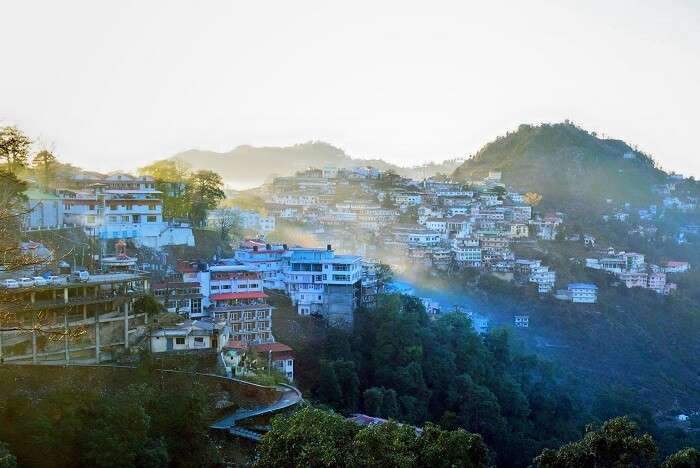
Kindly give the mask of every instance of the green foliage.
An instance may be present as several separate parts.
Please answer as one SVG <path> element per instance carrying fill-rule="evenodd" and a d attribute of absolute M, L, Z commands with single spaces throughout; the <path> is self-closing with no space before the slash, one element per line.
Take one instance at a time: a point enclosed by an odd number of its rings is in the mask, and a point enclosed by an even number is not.
<path fill-rule="evenodd" d="M 650 186 L 663 180 L 664 173 L 657 169 L 652 159 L 621 141 L 609 139 L 603 139 L 569 123 L 535 125 L 521 125 L 518 129 L 485 145 L 474 157 L 466 161 L 452 175 L 458 181 L 487 175 L 489 171 L 503 171 L 503 182 L 517 190 L 528 191 L 535 190 L 543 195 L 543 205 L 545 209 L 565 210 L 570 216 L 577 211 L 588 212 L 604 209 L 606 198 L 620 201 L 651 202 Z M 630 151 L 636 155 L 633 160 L 625 160 L 622 155 Z M 556 175 L 551 171 L 556 167 Z"/>
<path fill-rule="evenodd" d="M 387 467 L 463 467 L 474 468 L 487 466 L 489 454 L 480 436 L 462 431 L 445 431 L 429 423 L 419 435 L 415 428 L 390 421 L 384 424 L 362 427 L 334 413 L 308 407 L 287 416 L 279 416 L 273 419 L 271 431 L 264 436 L 258 450 L 257 468 L 272 467 Z"/>
<path fill-rule="evenodd" d="M 54 172 L 57 162 L 57 158 L 49 150 L 42 150 L 34 156 L 33 161 L 32 160 L 34 166 L 39 172 L 39 178 L 44 188 L 49 187 L 54 180 L 55 172 Z"/>
<path fill-rule="evenodd" d="M 662 466 L 664 468 L 695 468 L 700 467 L 700 451 L 694 448 L 685 448 L 669 456 L 664 462 Z"/>
<path fill-rule="evenodd" d="M 305 408 L 288 417 L 277 417 L 273 419 L 271 431 L 265 435 L 258 449 L 259 458 L 255 466 L 261 468 L 295 467 L 300 466 L 311 467 L 336 467 L 343 466 L 348 457 L 346 451 L 359 429 L 356 425 L 335 414 L 312 408 Z"/>
<path fill-rule="evenodd" d="M 441 315 L 435 320 L 429 320 L 420 301 L 409 296 L 381 295 L 375 308 L 356 312 L 353 330 L 315 330 L 322 338 L 295 343 L 295 349 L 303 358 L 296 374 L 302 387 L 309 388 L 314 399 L 346 414 L 360 411 L 370 415 L 421 425 L 428 421 L 439 421 L 443 427 L 478 432 L 497 453 L 498 459 L 515 466 L 524 466 L 547 444 L 565 442 L 578 435 L 574 403 L 569 397 L 569 390 L 559 385 L 545 364 L 532 357 L 524 357 L 512 351 L 508 333 L 495 332 L 484 339 L 476 334 L 468 317 L 458 313 Z"/>
<path fill-rule="evenodd" d="M 213 466 L 217 463 L 216 453 L 208 434 L 209 409 L 206 389 L 189 377 L 185 379 L 169 378 L 166 386 L 161 374 L 146 366 L 130 376 L 127 383 L 123 381 L 126 374 L 104 374 L 100 377 L 83 374 L 87 379 L 76 379 L 67 376 L 33 382 L 20 372 L 12 373 L 18 377 L 0 381 L 0 439 L 6 441 L 19 466 L 34 467 L 71 467 L 78 466 L 111 467 L 190 467 Z M 7 447 L 0 446 L 0 468 L 7 458 Z"/>
<path fill-rule="evenodd" d="M 225 196 L 223 189 L 223 180 L 220 175 L 210 170 L 202 170 L 192 173 L 188 165 L 176 160 L 162 160 L 140 169 L 139 173 L 151 175 L 156 180 L 156 188 L 163 193 L 164 213 L 165 218 L 188 218 L 197 226 L 203 226 L 206 220 L 207 210 L 214 209 Z"/>
<path fill-rule="evenodd" d="M 15 126 L 8 126 L 0 128 L 0 161 L 4 160 L 8 171 L 13 173 L 27 165 L 29 153 L 29 149 L 32 143 L 31 139 L 25 135 Z"/>
<path fill-rule="evenodd" d="M 657 450 L 655 443 L 649 434 L 639 435 L 637 425 L 627 418 L 619 417 L 605 422 L 600 428 L 593 426 L 588 427 L 582 440 L 565 445 L 557 450 L 547 449 L 534 459 L 535 465 L 540 468 L 575 468 L 585 466 L 608 467 L 612 468 L 652 466 Z"/>
<path fill-rule="evenodd" d="M 221 200 L 225 199 L 225 194 L 223 190 L 223 181 L 220 175 L 212 171 L 206 170 L 200 170 L 193 174 L 189 180 L 186 188 L 185 197 L 189 205 L 189 209 L 190 219 L 198 226 L 203 226 L 206 220 L 207 211 L 215 208 Z"/>
<path fill-rule="evenodd" d="M 9 450 L 6 443 L 0 442 L 0 468 L 17 468 L 17 463 L 16 458 Z"/>

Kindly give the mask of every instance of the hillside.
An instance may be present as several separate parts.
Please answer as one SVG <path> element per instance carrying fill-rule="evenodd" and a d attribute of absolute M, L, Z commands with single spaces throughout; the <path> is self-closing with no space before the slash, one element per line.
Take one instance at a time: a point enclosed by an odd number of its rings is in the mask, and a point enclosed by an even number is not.
<path fill-rule="evenodd" d="M 348 155 L 341 149 L 323 142 L 308 142 L 286 147 L 269 147 L 239 146 L 226 153 L 201 150 L 190 150 L 176 154 L 172 158 L 187 162 L 194 170 L 209 169 L 221 174 L 226 182 L 242 188 L 247 188 L 259 185 L 275 176 L 292 175 L 297 171 L 312 167 L 335 166 L 341 168 L 355 166 L 372 166 L 382 170 L 393 170 L 400 175 L 419 178 L 430 176 L 439 173 L 451 173 L 462 161 L 452 160 L 437 164 L 433 163 L 414 167 L 402 167 L 377 159 L 356 159 Z"/>
<path fill-rule="evenodd" d="M 568 123 L 535 126 L 521 125 L 516 131 L 487 144 L 479 152 L 456 169 L 452 176 L 462 181 L 484 177 L 490 171 L 501 171 L 504 183 L 524 191 L 535 191 L 543 194 L 543 207 L 564 209 L 578 207 L 601 208 L 607 198 L 617 202 L 629 202 L 633 204 L 642 204 L 651 200 L 650 186 L 665 179 L 666 174 L 657 168 L 651 158 L 619 140 L 599 138 L 594 134 Z"/>

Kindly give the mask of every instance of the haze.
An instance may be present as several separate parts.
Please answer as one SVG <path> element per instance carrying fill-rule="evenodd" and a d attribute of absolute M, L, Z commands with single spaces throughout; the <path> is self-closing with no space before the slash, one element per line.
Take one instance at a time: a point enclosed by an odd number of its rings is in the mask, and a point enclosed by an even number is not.
<path fill-rule="evenodd" d="M 700 176 L 700 161 L 696 156 L 696 117 L 700 102 L 697 86 L 700 69 L 700 8 L 692 1 L 484 2 L 223 2 L 219 1 L 67 2 L 12 1 L 4 3 L 0 36 L 5 44 L 0 86 L 0 125 L 15 124 L 45 144 L 53 144 L 60 159 L 96 170 L 130 169 L 189 148 L 226 151 L 239 144 L 286 145 L 311 140 L 325 140 L 358 157 L 380 157 L 395 163 L 406 165 L 469 155 L 492 138 L 523 123 L 570 119 L 585 128 L 633 143 L 654 156 L 664 168 Z"/>

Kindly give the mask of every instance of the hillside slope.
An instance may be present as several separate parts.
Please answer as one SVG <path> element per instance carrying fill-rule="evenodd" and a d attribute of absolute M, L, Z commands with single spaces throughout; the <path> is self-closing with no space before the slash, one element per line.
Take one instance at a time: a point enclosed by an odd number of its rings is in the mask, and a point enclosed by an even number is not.
<path fill-rule="evenodd" d="M 322 168 L 327 165 L 342 168 L 356 166 L 372 166 L 382 170 L 393 170 L 403 176 L 421 178 L 440 173 L 451 173 L 462 161 L 454 160 L 412 167 L 402 167 L 377 159 L 358 159 L 350 157 L 341 149 L 324 142 L 309 142 L 286 147 L 265 147 L 239 146 L 226 153 L 201 150 L 190 150 L 176 154 L 172 158 L 187 162 L 194 170 L 209 169 L 221 174 L 226 182 L 244 188 L 257 186 L 276 176 L 292 175 L 297 171 L 312 167 Z"/>
<path fill-rule="evenodd" d="M 575 207 L 602 208 L 608 198 L 616 202 L 645 203 L 651 199 L 650 186 L 665 179 L 666 173 L 656 168 L 654 160 L 619 140 L 604 139 L 568 123 L 535 126 L 521 125 L 516 131 L 485 145 L 479 152 L 456 169 L 452 176 L 460 180 L 476 179 L 487 175 L 489 171 L 501 171 L 504 183 L 524 191 L 535 191 L 543 194 L 543 207 L 564 209 Z"/>

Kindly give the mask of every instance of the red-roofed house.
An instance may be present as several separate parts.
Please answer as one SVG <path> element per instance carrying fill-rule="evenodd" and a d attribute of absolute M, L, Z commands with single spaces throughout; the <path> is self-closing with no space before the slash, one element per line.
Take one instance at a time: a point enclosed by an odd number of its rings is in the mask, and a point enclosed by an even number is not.
<path fill-rule="evenodd" d="M 294 361 L 292 348 L 282 343 L 264 343 L 262 344 L 254 345 L 250 348 L 260 354 L 267 355 L 272 367 L 280 372 L 290 381 L 294 379 L 293 368 Z"/>

